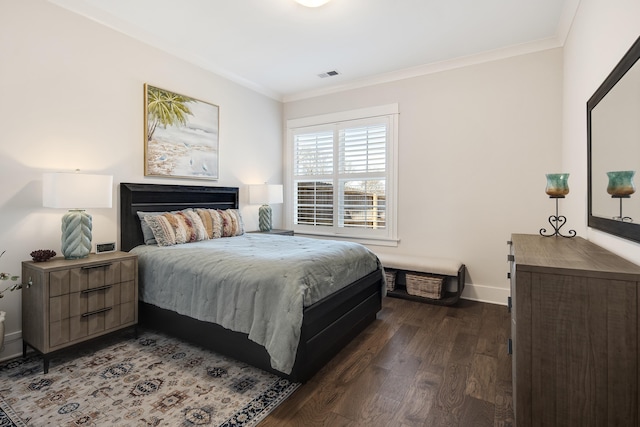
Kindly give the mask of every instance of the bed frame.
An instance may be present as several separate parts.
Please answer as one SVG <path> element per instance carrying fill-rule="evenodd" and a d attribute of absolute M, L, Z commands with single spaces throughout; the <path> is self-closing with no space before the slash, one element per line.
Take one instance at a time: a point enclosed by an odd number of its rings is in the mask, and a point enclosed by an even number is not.
<path fill-rule="evenodd" d="M 376 319 L 376 313 L 381 309 L 382 293 L 382 270 L 377 270 L 335 293 L 304 309 L 301 336 L 293 369 L 289 376 L 271 368 L 269 355 L 264 347 L 248 339 L 248 335 L 226 329 L 216 324 L 201 321 L 144 303 L 140 302 L 139 318 L 142 325 L 189 341 L 296 382 L 307 381 L 350 341 Z M 238 208 L 238 187 L 219 187 L 120 183 L 120 220 L 121 230 L 120 249 L 128 251 L 144 242 L 137 211 L 161 212 L 194 207 L 221 209 Z"/>

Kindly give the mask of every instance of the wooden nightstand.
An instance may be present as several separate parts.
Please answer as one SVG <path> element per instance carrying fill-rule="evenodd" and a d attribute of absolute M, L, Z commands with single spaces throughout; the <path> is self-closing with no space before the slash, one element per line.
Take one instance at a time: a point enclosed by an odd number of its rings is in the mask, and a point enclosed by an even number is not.
<path fill-rule="evenodd" d="M 23 355 L 25 357 L 28 345 L 44 355 L 44 373 L 48 372 L 50 355 L 54 352 L 118 330 L 137 325 L 138 319 L 138 271 L 137 256 L 122 251 L 103 254 L 91 254 L 86 258 L 75 260 L 56 258 L 46 262 L 38 262 L 26 261 L 22 263 L 22 279 L 25 283 L 22 292 L 22 321 Z"/>
<path fill-rule="evenodd" d="M 253 231 L 248 232 L 250 233 L 271 234 L 292 236 L 294 235 L 294 231 L 292 230 L 278 229 L 273 229 L 269 231 L 261 231 L 259 230 Z"/>

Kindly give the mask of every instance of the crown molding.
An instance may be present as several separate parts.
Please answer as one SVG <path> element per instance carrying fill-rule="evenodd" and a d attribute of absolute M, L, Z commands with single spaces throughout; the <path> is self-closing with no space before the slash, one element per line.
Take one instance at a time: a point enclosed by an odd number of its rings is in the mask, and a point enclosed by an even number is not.
<path fill-rule="evenodd" d="M 282 102 L 286 103 L 370 86 L 387 83 L 436 73 L 463 67 L 484 63 L 561 47 L 562 45 L 556 36 L 541 40 L 489 51 L 481 53 L 423 65 L 378 75 L 343 84 L 316 90 L 307 91 L 283 96 Z"/>

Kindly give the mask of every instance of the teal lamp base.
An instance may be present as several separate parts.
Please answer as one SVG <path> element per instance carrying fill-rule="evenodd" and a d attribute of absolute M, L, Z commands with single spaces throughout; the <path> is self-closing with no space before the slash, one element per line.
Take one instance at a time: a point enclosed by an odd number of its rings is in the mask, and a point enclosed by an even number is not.
<path fill-rule="evenodd" d="M 61 249 L 65 259 L 75 259 L 84 258 L 88 256 L 91 250 L 91 243 L 92 217 L 83 210 L 71 210 L 62 217 L 62 236 L 61 241 L 62 245 Z"/>
<path fill-rule="evenodd" d="M 270 206 L 264 203 L 259 209 L 259 227 L 260 231 L 265 232 L 271 231 L 272 227 L 272 210 Z"/>

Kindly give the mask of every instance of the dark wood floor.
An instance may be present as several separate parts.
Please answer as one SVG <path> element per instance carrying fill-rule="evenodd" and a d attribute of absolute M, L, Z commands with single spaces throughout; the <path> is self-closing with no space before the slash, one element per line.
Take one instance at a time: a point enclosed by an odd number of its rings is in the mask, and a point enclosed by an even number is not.
<path fill-rule="evenodd" d="M 513 425 L 511 382 L 511 359 L 507 352 L 507 339 L 509 335 L 509 314 L 504 306 L 462 300 L 454 307 L 442 307 L 393 298 L 385 298 L 377 320 L 353 341 L 308 382 L 302 386 L 261 423 L 259 427 L 282 426 L 385 426 L 451 426 L 472 427 Z"/>

